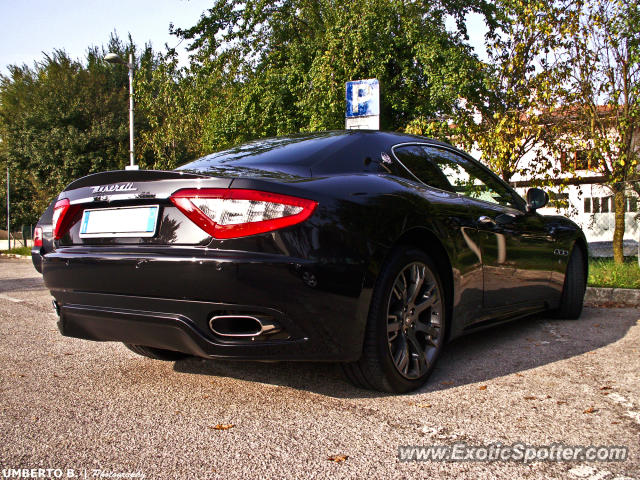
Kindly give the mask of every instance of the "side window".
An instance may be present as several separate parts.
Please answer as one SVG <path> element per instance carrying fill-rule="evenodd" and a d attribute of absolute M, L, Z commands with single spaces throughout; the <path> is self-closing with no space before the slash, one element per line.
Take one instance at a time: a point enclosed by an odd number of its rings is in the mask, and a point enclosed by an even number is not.
<path fill-rule="evenodd" d="M 394 153 L 400 162 L 416 177 L 425 184 L 433 187 L 452 192 L 454 191 L 446 175 L 441 170 L 438 164 L 433 162 L 432 158 L 428 154 L 421 146 L 415 145 L 409 145 L 400 147 L 394 149 Z"/>
<path fill-rule="evenodd" d="M 423 147 L 430 163 L 438 166 L 452 187 L 452 191 L 468 197 L 487 202 L 517 208 L 514 196 L 500 181 L 484 170 L 463 157 L 446 149 L 441 149 L 434 147 Z"/>

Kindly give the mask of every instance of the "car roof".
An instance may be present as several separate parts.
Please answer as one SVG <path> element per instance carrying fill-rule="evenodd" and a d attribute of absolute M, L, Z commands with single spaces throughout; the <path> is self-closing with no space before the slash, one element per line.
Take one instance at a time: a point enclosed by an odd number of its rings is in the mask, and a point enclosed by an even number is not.
<path fill-rule="evenodd" d="M 318 175 L 358 171 L 362 171 L 367 159 L 378 160 L 382 152 L 389 152 L 395 144 L 411 142 L 426 142 L 451 147 L 448 144 L 424 137 L 396 132 L 361 130 L 341 130 L 298 134 L 254 140 L 223 151 L 213 153 L 182 166 L 179 170 L 200 171 L 209 171 L 213 168 L 230 166 L 247 168 L 274 169 L 300 175 Z"/>

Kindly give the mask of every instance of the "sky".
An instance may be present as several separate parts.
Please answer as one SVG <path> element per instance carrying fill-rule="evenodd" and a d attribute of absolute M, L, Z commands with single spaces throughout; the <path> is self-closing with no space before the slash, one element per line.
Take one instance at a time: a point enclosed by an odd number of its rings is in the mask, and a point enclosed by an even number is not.
<path fill-rule="evenodd" d="M 141 47 L 150 40 L 155 50 L 163 51 L 165 43 L 174 48 L 180 40 L 169 34 L 169 25 L 172 21 L 176 27 L 189 27 L 195 25 L 203 12 L 214 3 L 210 0 L 20 0 L 0 0 L 0 73 L 7 75 L 7 65 L 25 63 L 30 66 L 36 61 L 43 58 L 43 52 L 49 53 L 56 49 L 64 49 L 73 59 L 82 59 L 90 45 L 106 45 L 111 33 L 115 31 L 124 41 L 130 32 L 134 42 Z"/>
<path fill-rule="evenodd" d="M 212 5 L 213 0 L 4 0 L 0 0 L 0 74 L 8 75 L 7 65 L 27 63 L 30 67 L 35 61 L 43 59 L 43 53 L 50 53 L 56 49 L 64 49 L 73 59 L 83 59 L 90 45 L 106 45 L 111 32 L 116 31 L 119 37 L 125 41 L 130 32 L 134 42 L 141 47 L 149 40 L 156 51 L 164 51 L 165 42 L 171 47 L 178 45 L 179 39 L 169 34 L 169 25 L 172 21 L 175 26 L 187 28 L 194 25 L 204 11 Z M 471 15 L 467 18 L 470 41 L 482 59 L 484 55 L 483 37 L 486 29 L 479 15 Z M 188 58 L 183 44 L 177 48 L 182 64 L 186 63 Z"/>

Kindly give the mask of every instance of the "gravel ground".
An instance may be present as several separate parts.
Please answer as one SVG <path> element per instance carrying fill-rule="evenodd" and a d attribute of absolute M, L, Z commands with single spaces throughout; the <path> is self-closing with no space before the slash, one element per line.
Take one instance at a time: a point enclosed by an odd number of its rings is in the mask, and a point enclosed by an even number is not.
<path fill-rule="evenodd" d="M 345 381 L 336 365 L 315 363 L 268 363 L 192 360 L 169 363 L 142 358 L 115 343 L 97 343 L 62 337 L 57 331 L 48 293 L 28 260 L 0 258 L 0 462 L 3 478 L 18 468 L 66 469 L 88 478 L 196 479 L 309 478 L 428 478 L 449 476 L 460 479 L 496 478 L 585 479 L 597 480 L 640 479 L 640 311 L 636 309 L 586 309 L 579 321 L 558 321 L 539 316 L 462 338 L 450 344 L 428 384 L 416 393 L 399 396 L 357 390 Z M 471 445 L 508 444 L 624 445 L 629 447 L 629 459 L 623 462 L 401 462 L 398 458 L 399 445 L 452 445 L 457 441 Z M 234 425 L 227 430 L 216 430 L 216 425 Z M 344 461 L 328 460 L 333 456 L 348 456 Z"/>

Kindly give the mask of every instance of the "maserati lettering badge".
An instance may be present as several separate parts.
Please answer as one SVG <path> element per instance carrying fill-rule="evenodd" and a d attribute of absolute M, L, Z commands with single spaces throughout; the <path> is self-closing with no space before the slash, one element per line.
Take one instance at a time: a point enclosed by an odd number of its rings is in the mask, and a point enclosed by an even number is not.
<path fill-rule="evenodd" d="M 116 184 L 97 186 L 90 187 L 93 194 L 94 193 L 104 193 L 119 192 L 134 191 L 138 189 L 136 188 L 132 182 L 121 184 Z"/>

